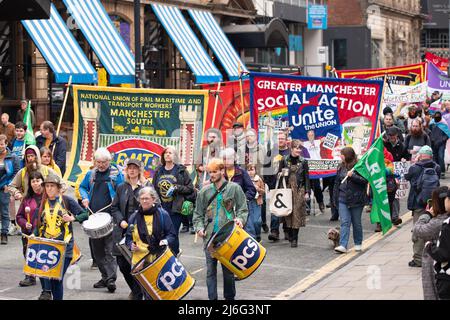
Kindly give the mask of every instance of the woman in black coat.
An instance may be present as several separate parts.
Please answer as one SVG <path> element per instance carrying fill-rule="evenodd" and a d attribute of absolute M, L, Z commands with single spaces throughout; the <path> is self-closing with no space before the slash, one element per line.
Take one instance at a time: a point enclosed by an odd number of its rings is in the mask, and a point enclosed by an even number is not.
<path fill-rule="evenodd" d="M 113 249 L 113 254 L 116 258 L 118 266 L 131 290 L 130 297 L 131 300 L 142 300 L 142 293 L 139 285 L 130 274 L 131 271 L 130 256 L 124 256 L 118 248 L 119 243 L 124 238 L 129 222 L 129 217 L 139 208 L 139 192 L 143 187 L 152 185 L 144 178 L 143 166 L 142 162 L 136 159 L 129 159 L 124 170 L 125 181 L 117 187 L 116 194 L 113 200 L 112 205 L 111 214 L 113 217 L 115 224 L 113 235 L 114 244 Z"/>
<path fill-rule="evenodd" d="M 356 171 L 352 170 L 357 161 L 357 157 L 355 151 L 350 147 L 346 147 L 341 150 L 341 155 L 342 163 L 339 165 L 335 181 L 333 201 L 338 210 L 341 223 L 340 234 L 340 239 L 339 246 L 334 249 L 338 253 L 346 253 L 349 240 L 350 226 L 353 225 L 353 235 L 356 251 L 361 251 L 361 247 L 363 238 L 363 233 L 361 217 L 364 206 L 367 201 L 367 180 L 360 176 Z"/>

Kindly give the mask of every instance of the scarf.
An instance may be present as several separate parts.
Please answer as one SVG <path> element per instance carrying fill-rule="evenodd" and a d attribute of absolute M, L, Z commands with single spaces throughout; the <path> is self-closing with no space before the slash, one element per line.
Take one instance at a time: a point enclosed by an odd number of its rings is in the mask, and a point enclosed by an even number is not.
<path fill-rule="evenodd" d="M 142 242 L 148 245 L 148 250 L 150 254 L 157 254 L 162 251 L 162 247 L 159 246 L 162 230 L 162 226 L 160 226 L 160 213 L 157 204 L 151 208 L 147 210 L 143 210 L 140 205 L 138 211 L 136 218 L 137 227 L 139 236 Z M 152 233 L 150 236 L 149 234 L 144 216 L 153 214 Z"/>

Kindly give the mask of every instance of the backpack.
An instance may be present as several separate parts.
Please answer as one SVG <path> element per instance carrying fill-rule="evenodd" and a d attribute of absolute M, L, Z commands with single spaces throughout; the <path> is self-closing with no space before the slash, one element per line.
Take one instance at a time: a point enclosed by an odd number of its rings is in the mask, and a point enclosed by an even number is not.
<path fill-rule="evenodd" d="M 436 165 L 432 168 L 423 168 L 422 172 L 418 179 L 416 183 L 416 187 L 417 201 L 419 205 L 425 206 L 430 198 L 431 200 L 431 196 L 434 189 L 440 186 L 439 176 L 436 170 Z"/>

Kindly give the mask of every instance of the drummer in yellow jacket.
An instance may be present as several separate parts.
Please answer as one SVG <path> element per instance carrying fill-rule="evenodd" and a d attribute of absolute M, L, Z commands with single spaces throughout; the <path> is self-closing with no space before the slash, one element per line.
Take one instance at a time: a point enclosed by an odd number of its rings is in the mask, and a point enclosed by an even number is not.
<path fill-rule="evenodd" d="M 204 249 L 207 262 L 207 277 L 208 299 L 213 300 L 218 300 L 217 287 L 217 259 L 212 258 L 206 247 L 209 239 L 223 226 L 228 222 L 234 220 L 237 225 L 242 228 L 245 224 L 248 216 L 248 207 L 246 197 L 242 189 L 238 184 L 231 182 L 227 182 L 225 178 L 225 168 L 223 160 L 219 159 L 212 159 L 207 166 L 207 171 L 210 177 L 210 184 L 203 187 L 199 193 L 196 202 L 195 210 L 193 216 L 193 224 L 198 236 L 204 239 Z M 227 300 L 234 300 L 236 294 L 234 274 L 222 265 L 224 288 L 224 298 Z"/>

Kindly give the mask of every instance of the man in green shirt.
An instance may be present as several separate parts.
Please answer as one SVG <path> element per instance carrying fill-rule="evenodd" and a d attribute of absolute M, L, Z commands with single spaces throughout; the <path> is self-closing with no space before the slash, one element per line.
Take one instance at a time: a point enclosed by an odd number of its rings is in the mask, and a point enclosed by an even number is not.
<path fill-rule="evenodd" d="M 246 197 L 242 189 L 238 184 L 231 182 L 227 182 L 225 178 L 225 167 L 222 159 L 212 159 L 207 166 L 207 171 L 210 177 L 210 184 L 203 187 L 199 193 L 196 202 L 195 210 L 193 216 L 193 224 L 198 236 L 204 239 L 204 248 L 207 266 L 207 277 L 208 299 L 213 300 L 218 300 L 217 287 L 217 259 L 212 258 L 206 247 L 208 240 L 224 226 L 228 222 L 234 220 L 237 225 L 242 228 L 245 224 L 248 214 L 248 209 Z M 222 265 L 224 288 L 224 299 L 233 301 L 236 293 L 235 285 L 234 274 Z"/>

